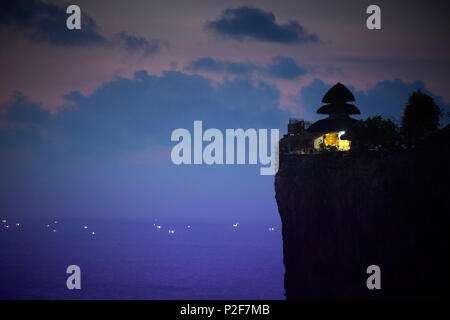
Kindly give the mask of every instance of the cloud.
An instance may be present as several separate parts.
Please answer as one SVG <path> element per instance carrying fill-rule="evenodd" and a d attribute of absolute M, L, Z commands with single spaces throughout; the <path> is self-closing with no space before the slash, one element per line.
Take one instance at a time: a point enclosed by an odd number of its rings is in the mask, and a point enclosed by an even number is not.
<path fill-rule="evenodd" d="M 258 8 L 244 6 L 237 8 L 224 10 L 219 18 L 213 21 L 206 21 L 205 28 L 225 37 L 241 40 L 248 39 L 253 39 L 263 41 L 289 44 L 298 43 L 315 43 L 320 41 L 317 35 L 308 33 L 298 21 L 291 21 L 286 24 L 277 24 L 273 13 L 264 11 Z"/>
<path fill-rule="evenodd" d="M 284 129 L 286 120 L 290 115 L 279 108 L 280 92 L 276 87 L 260 80 L 256 81 L 245 77 L 239 77 L 215 84 L 206 77 L 172 71 L 164 72 L 161 76 L 149 75 L 144 69 L 135 73 L 133 79 L 117 78 L 102 85 L 89 95 L 84 95 L 77 91 L 65 95 L 66 105 L 60 108 L 56 114 L 52 115 L 39 104 L 29 100 L 21 93 L 15 93 L 10 101 L 0 107 L 0 126 L 2 130 L 2 147 L 9 141 L 28 144 L 45 141 L 53 146 L 46 146 L 47 150 L 53 148 L 56 153 L 64 152 L 74 155 L 104 156 L 129 150 L 139 150 L 156 145 L 170 145 L 169 137 L 173 129 L 182 127 L 190 128 L 194 120 L 203 120 L 206 127 L 227 128 L 279 128 Z M 378 82 L 366 91 L 357 91 L 352 85 L 346 84 L 355 95 L 356 105 L 361 111 L 361 118 L 378 115 L 400 120 L 402 112 L 410 94 L 419 88 L 433 97 L 438 105 L 448 113 L 450 106 L 444 104 L 442 97 L 429 92 L 422 81 L 406 82 L 399 79 Z M 316 120 L 323 117 L 315 113 L 320 106 L 322 97 L 333 84 L 326 83 L 319 79 L 315 79 L 307 85 L 301 88 L 294 101 L 302 107 L 302 115 L 309 120 Z"/>
<path fill-rule="evenodd" d="M 218 73 L 227 73 L 237 75 L 248 75 L 253 72 L 258 68 L 255 64 L 247 62 L 236 62 L 216 60 L 210 57 L 203 57 L 190 62 L 186 65 L 184 69 L 188 71 L 195 71 L 193 72 L 202 71 Z"/>
<path fill-rule="evenodd" d="M 249 76 L 255 72 L 268 77 L 289 80 L 296 80 L 302 75 L 306 74 L 307 70 L 296 63 L 296 61 L 288 57 L 279 56 L 272 59 L 272 62 L 266 65 L 262 65 L 248 62 L 235 62 L 223 60 L 216 60 L 210 57 L 203 57 L 190 62 L 185 65 L 184 69 L 188 71 L 196 72 L 200 71 L 218 73 L 225 73 L 240 76 Z"/>
<path fill-rule="evenodd" d="M 50 112 L 42 108 L 42 105 L 31 101 L 20 92 L 14 92 L 10 101 L 0 107 L 4 112 L 0 114 L 0 122 L 11 124 L 42 124 L 47 122 L 50 120 L 51 116 Z"/>
<path fill-rule="evenodd" d="M 81 30 L 69 30 L 66 26 L 66 20 L 68 16 L 64 8 L 51 3 L 44 2 L 40 0 L 16 0 L 12 1 L 2 1 L 0 4 L 0 25 L 12 28 L 20 32 L 34 42 L 45 42 L 57 45 L 73 45 L 86 46 L 108 42 L 98 33 L 98 27 L 95 21 L 86 13 L 82 11 L 81 21 L 82 25 Z"/>
<path fill-rule="evenodd" d="M 155 39 L 148 39 L 141 36 L 130 34 L 123 31 L 116 34 L 111 40 L 103 37 L 99 32 L 99 28 L 95 21 L 85 12 L 81 11 L 81 30 L 69 30 L 66 26 L 66 20 L 69 16 L 66 12 L 66 8 L 61 6 L 39 0 L 16 0 L 14 1 L 4 1 L 0 3 L 0 25 L 14 30 L 19 32 L 33 42 L 40 43 L 50 43 L 55 45 L 68 46 L 86 46 L 102 44 L 110 44 L 122 46 L 129 52 L 139 54 L 145 57 L 150 56 L 160 51 L 163 46 L 169 46 L 167 42 Z"/>
<path fill-rule="evenodd" d="M 50 124 L 51 116 L 50 112 L 42 108 L 41 104 L 32 102 L 20 92 L 15 92 L 9 102 L 0 106 L 0 149 L 4 148 L 8 149 L 27 146 L 38 147 L 43 144 L 43 139 L 39 131 L 40 127 Z"/>
<path fill-rule="evenodd" d="M 283 79 L 290 80 L 294 80 L 307 73 L 307 70 L 304 68 L 299 66 L 293 59 L 288 57 L 279 56 L 274 58 L 272 63 L 266 66 L 263 73 L 270 77 Z"/>
<path fill-rule="evenodd" d="M 351 85 L 344 83 L 353 93 L 356 101 L 354 103 L 360 110 L 362 119 L 379 115 L 390 118 L 400 124 L 404 108 L 410 95 L 415 91 L 419 89 L 431 96 L 435 101 L 445 112 L 450 111 L 450 105 L 445 104 L 443 98 L 426 89 L 424 82 L 420 81 L 407 82 L 400 79 L 386 80 L 378 82 L 366 91 L 358 91 Z M 317 120 L 324 117 L 315 113 L 318 108 L 322 105 L 321 101 L 324 95 L 334 84 L 325 83 L 319 79 L 314 79 L 307 85 L 301 88 L 298 97 L 293 99 L 301 106 L 303 115 L 306 119 L 313 120 Z M 443 123 L 448 122 L 448 118 L 443 117 L 441 121 Z"/>
<path fill-rule="evenodd" d="M 160 51 L 163 46 L 167 46 L 167 43 L 160 40 L 154 39 L 147 39 L 143 37 L 129 34 L 125 32 L 121 32 L 116 35 L 116 37 L 118 40 L 125 48 L 128 52 L 141 54 L 146 57 L 153 55 Z"/>
<path fill-rule="evenodd" d="M 105 155 L 126 150 L 136 150 L 158 144 L 169 145 L 172 130 L 179 127 L 191 128 L 194 120 L 203 120 L 206 126 L 219 128 L 272 127 L 281 127 L 287 117 L 278 107 L 279 99 L 279 92 L 277 88 L 262 81 L 254 81 L 250 79 L 240 79 L 228 80 L 218 85 L 213 85 L 212 81 L 205 77 L 172 71 L 164 72 L 162 76 L 149 75 L 145 70 L 136 72 L 133 79 L 119 78 L 105 83 L 90 95 L 85 96 L 76 91 L 66 95 L 67 105 L 58 111 L 47 128 L 61 143 L 60 147 L 73 154 Z"/>

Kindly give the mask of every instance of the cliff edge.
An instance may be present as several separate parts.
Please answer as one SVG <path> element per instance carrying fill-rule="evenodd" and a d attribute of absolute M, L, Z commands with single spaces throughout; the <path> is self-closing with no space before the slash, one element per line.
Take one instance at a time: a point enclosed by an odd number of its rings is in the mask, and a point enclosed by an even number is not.
<path fill-rule="evenodd" d="M 275 178 L 276 199 L 282 223 L 283 248 L 285 269 L 285 294 L 287 299 L 379 299 L 432 298 L 449 297 L 450 208 L 450 196 L 449 191 L 450 171 L 448 151 L 435 153 L 431 150 L 405 151 L 389 155 L 376 153 L 356 156 L 349 153 L 341 152 L 313 155 L 280 155 L 280 168 Z M 369 265 L 378 265 L 381 270 L 381 290 L 369 290 L 365 284 L 369 275 L 365 272 Z"/>

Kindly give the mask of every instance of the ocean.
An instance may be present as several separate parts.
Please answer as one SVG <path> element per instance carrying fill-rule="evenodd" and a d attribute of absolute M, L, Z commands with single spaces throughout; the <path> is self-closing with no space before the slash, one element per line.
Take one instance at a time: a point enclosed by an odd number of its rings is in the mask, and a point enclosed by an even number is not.
<path fill-rule="evenodd" d="M 0 226 L 0 299 L 284 299 L 283 277 L 284 273 L 281 230 L 279 225 L 261 222 L 172 222 L 153 220 L 140 221 L 60 220 L 24 220 L 18 221 L 5 219 Z M 81 269 L 81 290 L 69 290 L 66 286 L 67 277 L 66 270 L 69 265 L 78 265 Z"/>

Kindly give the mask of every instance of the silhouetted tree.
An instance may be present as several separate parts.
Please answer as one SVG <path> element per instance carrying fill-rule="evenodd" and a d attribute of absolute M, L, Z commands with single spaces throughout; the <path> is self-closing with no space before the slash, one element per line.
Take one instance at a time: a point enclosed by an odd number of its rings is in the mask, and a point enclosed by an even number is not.
<path fill-rule="evenodd" d="M 408 146 L 415 146 L 426 139 L 430 134 L 438 130 L 439 124 L 439 120 L 442 115 L 442 111 L 435 103 L 433 98 L 417 89 L 418 90 L 411 95 L 405 108 L 402 120 L 401 132 Z"/>
<path fill-rule="evenodd" d="M 351 141 L 351 150 L 355 152 L 374 151 L 387 151 L 399 148 L 401 141 L 398 127 L 394 122 L 389 119 L 384 119 L 380 116 L 377 116 L 356 122 L 348 131 L 348 137 Z"/>

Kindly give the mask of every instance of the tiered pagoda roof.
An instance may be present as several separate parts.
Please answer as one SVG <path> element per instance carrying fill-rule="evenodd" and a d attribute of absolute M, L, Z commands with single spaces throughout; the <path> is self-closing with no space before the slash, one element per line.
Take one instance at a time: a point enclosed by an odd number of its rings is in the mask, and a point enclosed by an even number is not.
<path fill-rule="evenodd" d="M 341 83 L 338 83 L 330 89 L 323 97 L 322 102 L 327 103 L 317 110 L 317 114 L 329 114 L 328 118 L 317 121 L 310 126 L 308 130 L 310 132 L 320 132 L 324 133 L 333 132 L 344 131 L 353 124 L 357 120 L 350 117 L 351 114 L 360 114 L 359 109 L 354 105 L 346 102 L 355 101 L 354 95 Z"/>

